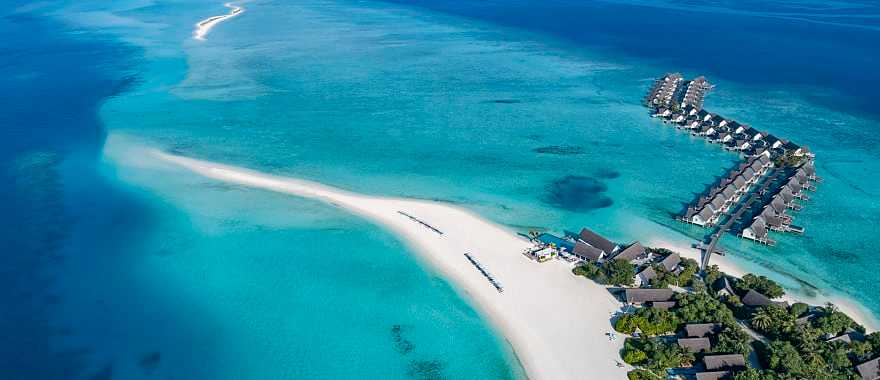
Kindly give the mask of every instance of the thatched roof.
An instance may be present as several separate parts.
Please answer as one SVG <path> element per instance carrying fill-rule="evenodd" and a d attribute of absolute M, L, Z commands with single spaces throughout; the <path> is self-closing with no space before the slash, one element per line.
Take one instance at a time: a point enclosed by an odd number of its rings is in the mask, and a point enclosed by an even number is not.
<path fill-rule="evenodd" d="M 703 357 L 703 362 L 707 370 L 713 370 L 729 368 L 738 368 L 746 366 L 745 358 L 740 354 L 725 354 L 723 355 L 708 355 Z"/>
<path fill-rule="evenodd" d="M 625 298 L 626 302 L 631 303 L 660 302 L 669 301 L 674 297 L 674 292 L 670 289 L 652 289 L 630 288 L 625 288 Z"/>

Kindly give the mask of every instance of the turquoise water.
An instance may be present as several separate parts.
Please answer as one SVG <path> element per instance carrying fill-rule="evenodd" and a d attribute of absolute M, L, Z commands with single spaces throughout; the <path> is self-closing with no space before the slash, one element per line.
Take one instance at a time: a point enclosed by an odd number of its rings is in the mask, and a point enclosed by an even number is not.
<path fill-rule="evenodd" d="M 662 239 L 687 244 L 705 231 L 674 222 L 671 217 L 738 158 L 650 119 L 640 102 L 653 77 L 680 65 L 586 43 L 522 23 L 488 19 L 462 9 L 452 14 L 388 3 L 308 0 L 296 4 L 270 1 L 245 2 L 246 13 L 218 25 L 202 43 L 190 39 L 194 22 L 228 10 L 216 2 L 142 2 L 54 4 L 25 13 L 62 23 L 66 32 L 58 37 L 81 42 L 96 39 L 116 41 L 105 50 L 125 50 L 127 65 L 116 74 L 125 85 L 95 106 L 104 132 L 94 149 L 65 148 L 61 164 L 38 154 L 35 166 L 50 165 L 62 185 L 39 177 L 64 200 L 64 238 L 56 239 L 63 261 L 52 267 L 58 292 L 45 318 L 62 332 L 45 339 L 57 347 L 75 349 L 71 366 L 120 378 L 521 378 L 514 354 L 460 294 L 391 235 L 359 219 L 319 203 L 207 181 L 155 163 L 139 148 L 149 147 L 264 171 L 306 178 L 365 193 L 441 200 L 459 204 L 514 229 L 574 230 L 586 225 L 618 241 Z M 708 109 L 810 146 L 818 154 L 817 167 L 825 181 L 796 221 L 808 231 L 803 237 L 778 236 L 778 247 L 759 247 L 729 236 L 724 242 L 739 263 L 769 273 L 795 291 L 811 293 L 821 289 L 853 297 L 878 313 L 871 242 L 878 232 L 877 120 L 821 100 L 835 97 L 839 90 L 822 84 L 760 82 L 722 75 L 705 105 Z M 716 69 L 684 66 L 688 76 Z"/>

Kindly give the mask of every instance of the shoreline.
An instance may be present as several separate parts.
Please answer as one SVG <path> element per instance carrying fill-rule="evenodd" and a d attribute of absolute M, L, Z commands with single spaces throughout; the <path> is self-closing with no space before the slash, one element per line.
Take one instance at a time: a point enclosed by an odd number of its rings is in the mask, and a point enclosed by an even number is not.
<path fill-rule="evenodd" d="M 210 32 L 213 27 L 220 23 L 238 15 L 244 12 L 244 8 L 234 5 L 231 3 L 225 3 L 224 6 L 231 9 L 229 13 L 225 15 L 213 16 L 203 20 L 195 24 L 196 29 L 193 32 L 193 38 L 201 41 L 205 40 L 205 36 Z"/>
<path fill-rule="evenodd" d="M 813 305 L 822 305 L 829 302 L 834 304 L 838 309 L 851 317 L 855 321 L 865 327 L 868 332 L 880 331 L 880 321 L 866 308 L 854 300 L 849 299 L 844 295 L 835 295 L 821 294 L 815 297 L 811 297 L 801 294 L 793 294 L 791 290 L 786 288 L 786 294 L 778 299 L 790 303 L 801 302 Z M 674 243 L 660 237 L 645 240 L 648 246 L 659 248 L 666 248 L 678 252 L 683 257 L 693 259 L 699 262 L 701 253 L 696 249 L 680 243 Z M 717 265 L 721 271 L 733 276 L 740 278 L 749 272 L 725 256 L 715 255 L 711 261 L 711 265 Z"/>
<path fill-rule="evenodd" d="M 614 331 L 609 320 L 621 305 L 605 287 L 571 274 L 571 265 L 557 260 L 537 265 L 521 253 L 532 245 L 529 241 L 467 210 L 435 202 L 361 195 L 313 182 L 277 176 L 152 150 L 153 155 L 163 161 L 210 179 L 319 200 L 344 209 L 389 229 L 453 284 L 462 295 L 470 299 L 511 348 L 512 353 L 530 379 L 567 379 L 582 378 L 586 372 L 602 379 L 625 378 L 629 366 L 617 367 L 623 339 L 610 340 L 604 333 Z M 499 292 L 465 256 L 465 252 L 474 257 L 504 285 L 504 292 Z M 404 215 L 400 211 L 413 216 L 444 233 L 440 234 Z"/>

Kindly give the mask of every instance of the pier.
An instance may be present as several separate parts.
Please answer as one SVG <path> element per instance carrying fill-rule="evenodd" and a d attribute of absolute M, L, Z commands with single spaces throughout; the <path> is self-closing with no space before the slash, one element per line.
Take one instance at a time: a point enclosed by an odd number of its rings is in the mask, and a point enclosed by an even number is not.
<path fill-rule="evenodd" d="M 757 200 L 762 193 L 775 181 L 776 173 L 771 171 L 768 178 L 763 184 L 759 190 L 749 196 L 749 197 L 711 236 L 709 243 L 704 248 L 702 255 L 701 269 L 704 270 L 708 267 L 711 255 L 716 252 L 716 247 L 722 236 L 726 234 L 737 220 L 750 208 L 753 202 Z"/>
<path fill-rule="evenodd" d="M 810 198 L 805 191 L 816 191 L 815 183 L 821 183 L 821 178 L 816 176 L 814 164 L 815 155 L 806 147 L 730 119 L 709 112 L 702 108 L 704 98 L 713 86 L 702 76 L 687 81 L 680 73 L 669 73 L 656 80 L 647 95 L 644 102 L 651 110 L 651 116 L 662 120 L 664 124 L 672 124 L 675 128 L 706 139 L 710 143 L 720 145 L 724 150 L 738 153 L 743 159 L 739 166 L 729 170 L 725 176 L 688 206 L 685 212 L 676 218 L 680 221 L 713 229 L 708 245 L 699 247 L 711 255 L 722 235 L 729 232 L 734 223 L 743 217 L 755 202 L 763 202 L 763 209 L 738 236 L 771 246 L 776 243 L 768 237 L 767 231 L 803 233 L 804 227 L 791 225 L 792 217 L 786 214 L 786 210 L 800 211 L 803 206 L 793 200 L 806 201 Z M 757 192 L 752 193 L 752 188 L 768 173 L 774 173 Z M 778 180 L 779 173 L 787 173 L 787 178 L 780 184 Z M 732 210 L 736 210 L 723 225 L 718 225 Z M 706 257 L 703 267 L 709 264 Z M 771 198 L 765 195 L 775 193 Z"/>
<path fill-rule="evenodd" d="M 464 253 L 464 255 L 470 263 L 474 265 L 483 276 L 486 277 L 489 282 L 495 287 L 498 292 L 503 292 L 503 286 L 486 270 L 484 266 L 480 263 L 469 253 Z"/>
<path fill-rule="evenodd" d="M 430 230 L 440 235 L 443 235 L 443 232 L 427 223 L 407 213 L 402 211 L 398 211 L 398 213 L 424 226 Z"/>

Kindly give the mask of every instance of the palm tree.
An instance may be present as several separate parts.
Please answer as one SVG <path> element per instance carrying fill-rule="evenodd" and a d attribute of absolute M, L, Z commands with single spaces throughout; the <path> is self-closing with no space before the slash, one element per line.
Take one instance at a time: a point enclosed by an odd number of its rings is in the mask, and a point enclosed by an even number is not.
<path fill-rule="evenodd" d="M 769 330 L 775 320 L 767 308 L 759 308 L 752 317 L 750 323 L 751 321 L 752 326 L 759 330 L 764 331 Z"/>

